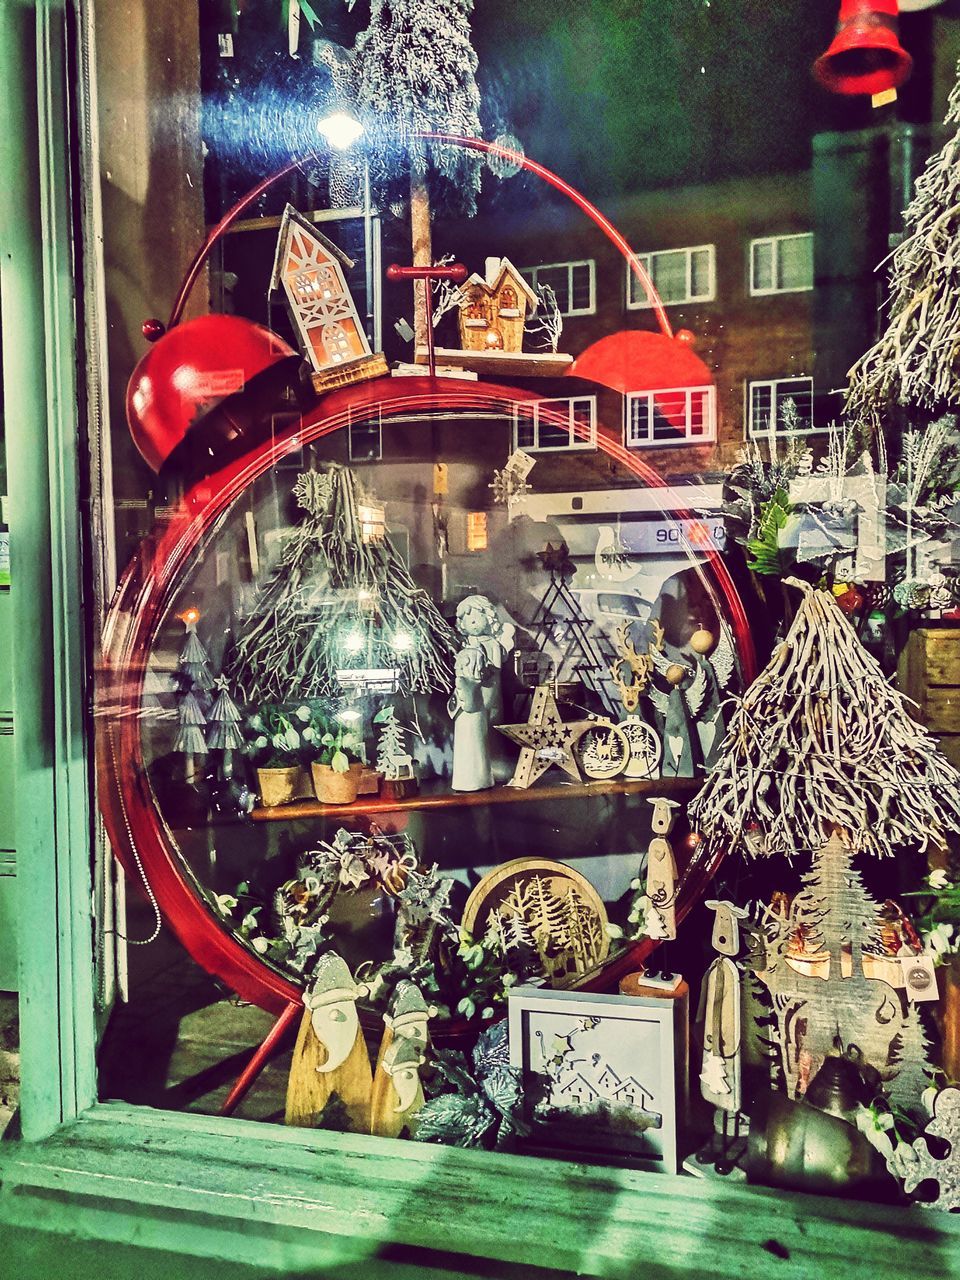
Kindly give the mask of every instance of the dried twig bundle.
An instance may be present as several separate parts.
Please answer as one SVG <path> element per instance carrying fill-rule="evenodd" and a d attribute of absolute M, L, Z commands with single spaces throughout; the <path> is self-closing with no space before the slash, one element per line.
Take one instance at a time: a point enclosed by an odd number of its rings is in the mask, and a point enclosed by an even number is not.
<path fill-rule="evenodd" d="M 723 745 L 721 761 L 690 808 L 692 824 L 712 843 L 759 856 L 815 850 L 827 842 L 835 825 L 849 830 L 853 849 L 884 857 L 900 846 L 924 846 L 947 831 L 960 831 L 960 775 L 939 751 L 935 740 L 908 713 L 906 699 L 889 684 L 876 660 L 863 647 L 850 623 L 829 594 L 788 579 L 806 592 L 788 634 L 738 704 Z"/>
<path fill-rule="evenodd" d="M 960 131 L 928 163 L 915 188 L 915 194 L 904 216 L 909 233 L 892 255 L 890 321 L 879 341 L 851 368 L 846 410 L 849 420 L 868 430 L 878 430 L 883 409 L 891 403 L 910 404 L 931 408 L 960 400 Z M 960 124 L 960 80 L 952 90 L 946 122 Z"/>

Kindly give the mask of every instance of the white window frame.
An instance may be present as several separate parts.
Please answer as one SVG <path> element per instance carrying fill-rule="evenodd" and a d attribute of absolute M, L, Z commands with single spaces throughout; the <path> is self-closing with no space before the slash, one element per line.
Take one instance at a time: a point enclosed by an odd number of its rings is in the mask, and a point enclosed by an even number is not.
<path fill-rule="evenodd" d="M 573 297 L 573 269 L 579 267 L 589 267 L 589 307 L 583 308 L 560 309 L 559 314 L 564 317 L 572 317 L 596 314 L 596 266 L 594 258 L 542 264 L 532 267 L 520 267 L 520 273 L 535 292 L 538 287 L 538 273 L 566 268 L 568 275 L 567 293 L 571 302 Z"/>
<path fill-rule="evenodd" d="M 751 440 L 768 439 L 772 436 L 778 439 L 791 439 L 825 431 L 829 428 L 814 426 L 812 420 L 812 413 L 814 398 L 814 382 L 812 376 L 804 375 L 782 375 L 777 378 L 748 380 L 745 385 L 745 425 L 747 438 Z M 777 419 L 777 409 L 780 399 L 792 398 L 791 393 L 777 390 L 783 383 L 805 382 L 809 384 L 811 413 L 811 425 L 796 431 L 786 431 L 768 427 L 755 431 L 752 419 L 753 393 L 755 387 L 767 387 L 771 389 L 771 411 L 774 425 Z"/>
<path fill-rule="evenodd" d="M 755 284 L 755 251 L 758 246 L 769 245 L 773 247 L 773 277 L 775 281 L 779 272 L 780 246 L 787 241 L 807 238 L 813 243 L 813 231 L 753 238 L 749 243 L 748 256 L 749 290 L 751 296 L 767 296 L 791 293 L 812 291 L 814 284 L 812 267 L 810 284 L 796 286 L 763 288 Z"/>
<path fill-rule="evenodd" d="M 664 306 L 694 305 L 716 301 L 716 248 L 714 244 L 700 244 L 633 254 L 633 261 L 638 262 L 647 272 L 656 288 L 653 265 L 653 260 L 660 256 L 681 253 L 686 254 L 686 283 L 685 296 L 681 299 L 661 299 Z M 626 262 L 626 310 L 650 309 L 653 305 L 635 274 L 631 262 Z M 708 252 L 709 270 L 709 285 L 706 293 L 694 296 L 692 290 L 692 254 L 704 251 Z M 634 289 L 640 293 L 640 298 L 633 298 Z"/>
<path fill-rule="evenodd" d="M 597 396 L 559 397 L 533 402 L 527 406 L 516 405 L 514 409 L 513 449 L 521 448 L 529 453 L 566 452 L 595 450 L 597 446 Z M 553 410 L 558 405 L 567 405 L 569 443 L 565 445 L 540 445 L 540 410 L 545 407 Z M 575 405 L 589 405 L 590 415 L 590 439 L 584 439 L 574 433 Z M 518 444 L 520 421 L 532 423 L 534 434 L 534 444 Z M 551 427 L 560 427 L 557 423 L 550 422 L 544 425 Z M 524 411 L 525 407 L 529 409 L 529 413 Z"/>
<path fill-rule="evenodd" d="M 713 384 L 694 387 L 666 388 L 624 394 L 624 444 L 629 449 L 658 449 L 714 443 L 717 435 L 716 388 Z M 633 438 L 632 428 L 633 406 L 640 401 L 646 401 L 649 409 L 656 398 L 668 395 L 686 395 L 686 425 L 683 439 L 669 440 Z M 705 392 L 705 406 L 706 426 L 704 432 L 697 435 L 691 434 L 692 396 Z"/>

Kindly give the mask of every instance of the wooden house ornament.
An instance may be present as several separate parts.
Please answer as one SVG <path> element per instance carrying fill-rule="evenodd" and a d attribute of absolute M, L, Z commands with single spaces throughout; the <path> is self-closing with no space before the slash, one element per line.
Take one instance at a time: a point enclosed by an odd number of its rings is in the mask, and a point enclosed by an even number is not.
<path fill-rule="evenodd" d="M 487 257 L 484 278 L 475 273 L 469 277 L 460 290 L 463 301 L 458 313 L 461 348 L 466 351 L 492 351 L 521 352 L 524 328 L 528 316 L 534 315 L 537 305 L 537 296 L 508 258 Z"/>
<path fill-rule="evenodd" d="M 385 356 L 372 353 L 344 273 L 355 263 L 326 237 L 306 218 L 288 204 L 282 217 L 270 285 L 270 298 L 283 296 L 302 350 L 312 369 L 311 379 L 315 391 L 320 392 L 339 386 L 388 374 Z"/>

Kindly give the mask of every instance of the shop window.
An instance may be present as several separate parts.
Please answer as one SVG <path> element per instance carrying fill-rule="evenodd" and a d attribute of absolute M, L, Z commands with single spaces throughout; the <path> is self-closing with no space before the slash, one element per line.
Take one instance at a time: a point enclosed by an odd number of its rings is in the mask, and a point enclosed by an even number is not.
<path fill-rule="evenodd" d="M 627 394 L 625 403 L 626 425 L 626 445 L 631 448 L 658 447 L 671 444 L 708 442 L 716 439 L 716 403 L 715 388 L 711 387 L 669 389 Z"/>
<path fill-rule="evenodd" d="M 751 438 L 773 435 L 786 436 L 806 434 L 816 429 L 813 420 L 813 379 L 809 377 L 776 379 L 749 382 L 747 392 L 747 431 Z"/>
<path fill-rule="evenodd" d="M 514 447 L 533 452 L 587 450 L 596 448 L 597 408 L 596 397 L 589 396 L 539 401 L 530 406 L 518 406 L 515 413 Z"/>
<path fill-rule="evenodd" d="M 564 316 L 588 315 L 595 313 L 595 263 L 593 259 L 522 268 L 521 273 L 535 291 L 540 286 L 548 286 L 555 294 L 560 314 Z"/>
<path fill-rule="evenodd" d="M 348 439 L 349 457 L 351 462 L 366 462 L 379 461 L 382 457 L 382 432 L 379 420 L 366 420 L 350 423 L 348 430 Z"/>
<path fill-rule="evenodd" d="M 750 293 L 755 296 L 812 290 L 814 284 L 813 265 L 813 233 L 803 233 L 753 239 L 750 244 Z"/>
<path fill-rule="evenodd" d="M 663 303 L 668 305 L 712 301 L 715 297 L 715 248 L 712 244 L 660 251 L 636 255 L 637 262 L 647 271 Z M 641 282 L 627 263 L 627 308 L 632 309 L 650 308 L 651 304 Z"/>
<path fill-rule="evenodd" d="M 484 511 L 473 511 L 467 513 L 466 547 L 468 552 L 477 552 L 486 551 L 488 544 L 488 513 Z"/>

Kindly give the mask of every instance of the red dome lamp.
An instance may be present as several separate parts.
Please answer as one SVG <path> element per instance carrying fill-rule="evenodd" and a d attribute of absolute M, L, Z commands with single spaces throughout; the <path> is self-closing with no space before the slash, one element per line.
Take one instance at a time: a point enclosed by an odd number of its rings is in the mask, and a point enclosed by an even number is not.
<path fill-rule="evenodd" d="M 837 31 L 831 45 L 813 65 L 814 76 L 829 91 L 843 95 L 877 95 L 896 89 L 906 81 L 912 69 L 912 57 L 900 46 L 897 28 L 898 0 L 841 0 Z"/>
<path fill-rule="evenodd" d="M 254 418 L 252 400 L 257 400 L 267 372 L 290 359 L 299 360 L 294 351 L 271 330 L 238 316 L 211 314 L 180 323 L 165 333 L 156 331 L 157 321 L 145 321 L 144 332 L 154 343 L 137 365 L 128 384 L 126 400 L 127 421 L 135 444 L 151 469 L 157 472 L 190 437 L 190 447 L 207 453 L 213 463 L 225 445 L 248 438 Z"/>

